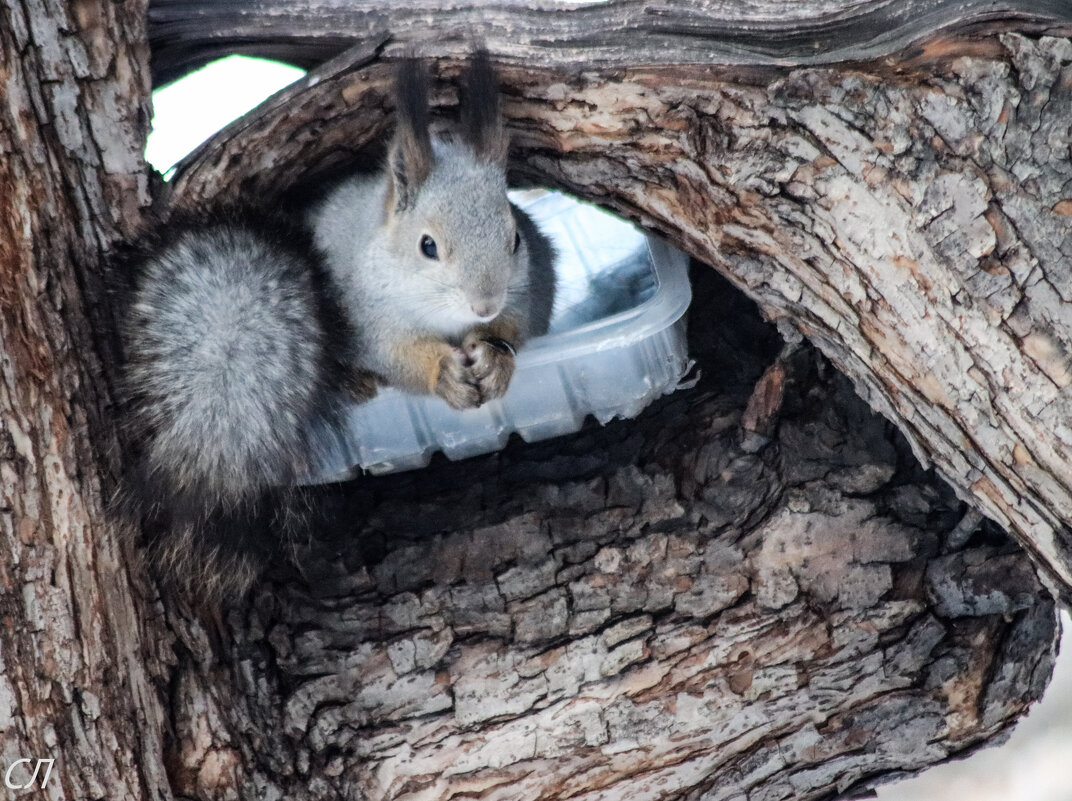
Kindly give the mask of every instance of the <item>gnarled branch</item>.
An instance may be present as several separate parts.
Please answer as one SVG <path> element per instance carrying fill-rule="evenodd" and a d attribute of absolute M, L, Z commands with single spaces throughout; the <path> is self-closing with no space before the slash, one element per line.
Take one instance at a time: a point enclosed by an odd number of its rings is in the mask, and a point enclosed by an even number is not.
<path fill-rule="evenodd" d="M 601 68 L 691 64 L 764 68 L 820 65 L 877 60 L 913 49 L 921 40 L 943 34 L 967 38 L 1006 30 L 1057 35 L 1072 23 L 1072 13 L 1062 0 L 993 3 L 988 0 L 907 0 L 894 4 L 883 2 L 829 2 L 786 4 L 777 0 L 753 0 L 731 4 L 709 0 L 612 0 L 592 5 L 545 0 L 535 3 L 419 0 L 388 6 L 378 0 L 152 0 L 149 19 L 155 83 L 164 84 L 220 56 L 237 53 L 280 59 L 309 69 L 334 57 L 356 43 L 395 42 L 415 43 L 435 55 L 454 53 L 458 43 L 468 46 L 478 37 L 501 55 L 533 67 L 572 63 Z"/>

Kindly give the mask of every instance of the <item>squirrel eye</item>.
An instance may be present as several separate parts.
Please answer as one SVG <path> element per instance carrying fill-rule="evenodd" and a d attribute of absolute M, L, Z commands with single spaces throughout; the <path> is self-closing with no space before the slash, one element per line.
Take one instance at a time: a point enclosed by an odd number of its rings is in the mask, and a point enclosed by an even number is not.
<path fill-rule="evenodd" d="M 516 253 L 520 246 L 521 242 L 521 237 L 519 232 L 515 232 L 515 236 L 513 246 L 513 253 Z"/>
<path fill-rule="evenodd" d="M 434 239 L 427 235 L 423 235 L 420 241 L 420 249 L 423 255 L 428 258 L 434 260 L 438 260 L 438 252 L 436 243 Z"/>

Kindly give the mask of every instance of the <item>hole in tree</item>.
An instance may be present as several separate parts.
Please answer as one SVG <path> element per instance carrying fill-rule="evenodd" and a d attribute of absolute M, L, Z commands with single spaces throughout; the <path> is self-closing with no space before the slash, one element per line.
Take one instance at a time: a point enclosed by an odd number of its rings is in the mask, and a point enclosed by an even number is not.
<path fill-rule="evenodd" d="M 684 319 L 690 296 L 687 257 L 611 214 L 553 191 L 531 190 L 512 192 L 512 200 L 528 212 L 557 249 L 555 301 L 548 333 L 525 343 L 516 356 L 516 370 L 505 396 L 475 409 L 454 411 L 439 397 L 411 395 L 392 388 L 381 388 L 376 397 L 351 409 L 347 436 L 334 454 L 326 455 L 319 472 L 307 483 L 324 483 L 348 478 L 362 471 L 385 474 L 426 467 L 434 453 L 441 452 L 454 461 L 500 450 L 515 433 L 529 443 L 577 432 L 589 416 L 604 424 L 616 418 L 633 418 L 658 397 L 674 391 L 689 368 Z"/>
<path fill-rule="evenodd" d="M 574 432 L 591 416 L 604 423 L 616 417 L 633 418 L 652 401 L 675 388 L 688 368 L 684 315 L 690 297 L 686 258 L 656 240 L 651 240 L 619 218 L 555 192 L 539 189 L 511 192 L 512 200 L 531 214 L 557 250 L 555 301 L 549 333 L 525 345 L 518 357 L 518 368 L 506 397 L 476 410 L 456 412 L 438 398 L 423 398 L 383 389 L 375 399 L 352 409 L 349 435 L 307 480 L 309 484 L 340 480 L 360 472 L 385 473 L 425 466 L 437 451 L 457 460 L 501 449 L 513 433 L 530 442 Z M 153 130 L 146 147 L 146 159 L 168 178 L 175 164 L 213 134 L 305 73 L 283 63 L 232 55 L 211 64 L 155 92 Z"/>

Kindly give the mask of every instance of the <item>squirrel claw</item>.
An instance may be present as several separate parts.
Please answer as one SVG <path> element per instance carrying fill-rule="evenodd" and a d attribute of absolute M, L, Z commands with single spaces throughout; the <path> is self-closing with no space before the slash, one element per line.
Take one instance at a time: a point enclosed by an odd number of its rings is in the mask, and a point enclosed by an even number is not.
<path fill-rule="evenodd" d="M 466 336 L 462 348 L 471 363 L 468 368 L 472 381 L 478 388 L 482 402 L 502 397 L 506 392 L 515 369 L 514 357 L 510 349 L 498 347 L 495 341 L 489 341 L 476 333 L 472 332 Z"/>
<path fill-rule="evenodd" d="M 470 360 L 462 349 L 455 348 L 441 359 L 439 376 L 436 387 L 435 394 L 444 399 L 452 408 L 459 409 L 478 408 L 482 402 L 481 392 L 472 380 L 471 367 L 466 363 Z"/>

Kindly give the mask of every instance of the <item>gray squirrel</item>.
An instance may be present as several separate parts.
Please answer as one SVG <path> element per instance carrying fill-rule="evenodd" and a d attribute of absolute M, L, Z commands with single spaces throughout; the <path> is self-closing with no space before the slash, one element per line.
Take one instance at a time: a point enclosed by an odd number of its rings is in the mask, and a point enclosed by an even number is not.
<path fill-rule="evenodd" d="M 414 61 L 408 62 L 399 75 L 398 124 L 384 173 L 348 179 L 309 213 L 310 224 L 346 308 L 361 310 L 355 321 L 357 365 L 383 382 L 412 392 L 438 395 L 454 408 L 470 408 L 504 395 L 514 368 L 514 351 L 524 340 L 547 330 L 555 292 L 551 246 L 528 216 L 507 200 L 506 164 L 508 141 L 502 122 L 498 89 L 485 51 L 475 54 L 466 77 L 460 131 L 435 137 L 429 132 L 426 77 Z"/>
<path fill-rule="evenodd" d="M 269 556 L 293 543 L 306 499 L 297 481 L 315 472 L 318 458 L 342 435 L 345 404 L 372 394 L 377 384 L 438 396 L 457 409 L 474 408 L 505 393 L 513 373 L 515 352 L 527 339 L 546 332 L 554 299 L 553 249 L 531 219 L 507 199 L 506 161 L 508 142 L 502 123 L 498 85 L 485 51 L 475 53 L 464 75 L 461 123 L 455 131 L 430 132 L 426 68 L 414 58 L 403 61 L 397 76 L 396 127 L 383 172 L 347 178 L 324 199 L 293 214 L 254 210 L 175 217 L 137 246 L 120 330 L 124 356 L 121 383 L 129 432 L 139 455 L 125 483 L 123 507 L 132 511 L 145 534 L 152 560 L 184 588 L 215 597 L 243 593 Z"/>

